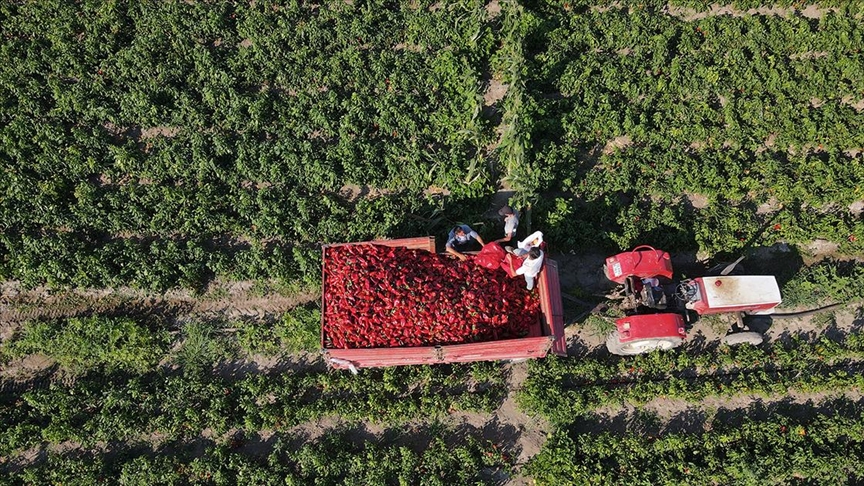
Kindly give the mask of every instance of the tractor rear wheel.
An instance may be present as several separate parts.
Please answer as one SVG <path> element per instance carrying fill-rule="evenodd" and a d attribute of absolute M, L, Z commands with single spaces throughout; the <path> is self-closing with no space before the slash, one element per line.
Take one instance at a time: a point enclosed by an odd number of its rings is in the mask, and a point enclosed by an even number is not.
<path fill-rule="evenodd" d="M 618 331 L 613 331 L 607 338 L 606 345 L 609 352 L 616 355 L 627 356 L 636 355 L 650 352 L 656 350 L 667 350 L 679 346 L 683 343 L 683 339 L 678 337 L 670 337 L 643 339 L 629 341 L 624 343 L 620 342 Z"/>
<path fill-rule="evenodd" d="M 729 334 L 722 338 L 721 343 L 732 346 L 743 344 L 760 345 L 764 339 L 762 334 L 755 332 L 740 332 Z"/>

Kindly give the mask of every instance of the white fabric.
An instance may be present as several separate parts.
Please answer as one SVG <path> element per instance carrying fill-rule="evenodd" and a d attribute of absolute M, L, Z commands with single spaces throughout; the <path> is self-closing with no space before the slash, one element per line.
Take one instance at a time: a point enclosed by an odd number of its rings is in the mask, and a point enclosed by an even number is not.
<path fill-rule="evenodd" d="M 530 250 L 531 248 L 539 246 L 543 241 L 543 235 L 541 231 L 536 231 L 521 241 L 517 243 L 518 248 L 525 250 Z M 538 240 L 535 245 L 534 240 Z"/>

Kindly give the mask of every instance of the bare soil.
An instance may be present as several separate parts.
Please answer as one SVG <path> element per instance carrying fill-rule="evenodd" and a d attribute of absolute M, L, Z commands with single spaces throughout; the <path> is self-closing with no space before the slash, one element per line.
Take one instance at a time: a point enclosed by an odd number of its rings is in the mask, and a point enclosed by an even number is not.
<path fill-rule="evenodd" d="M 759 15 L 764 16 L 771 16 L 786 17 L 794 15 L 798 12 L 804 17 L 812 19 L 819 19 L 829 12 L 838 10 L 834 8 L 824 8 L 814 4 L 808 5 L 803 10 L 796 10 L 796 8 L 789 8 L 769 6 L 764 6 L 743 10 L 734 7 L 734 6 L 714 3 L 707 10 L 699 11 L 689 8 L 669 5 L 665 8 L 665 12 L 669 15 L 680 18 L 685 21 L 695 21 L 710 17 L 726 15 L 736 17 Z"/>
<path fill-rule="evenodd" d="M 492 107 L 497 105 L 504 97 L 508 89 L 508 85 L 504 84 L 499 80 L 493 78 L 489 81 L 489 85 L 484 94 L 484 107 Z"/>
<path fill-rule="evenodd" d="M 772 196 L 768 201 L 762 204 L 757 207 L 756 214 L 764 215 L 765 214 L 769 214 L 774 212 L 781 208 L 781 206 L 776 199 Z"/>
<path fill-rule="evenodd" d="M 692 207 L 696 209 L 700 209 L 708 207 L 710 202 L 707 196 L 701 194 L 695 193 L 685 193 L 685 195 L 688 199 Z"/>
<path fill-rule="evenodd" d="M 146 128 L 142 129 L 140 133 L 140 139 L 143 140 L 154 138 L 161 136 L 169 138 L 176 136 L 181 130 L 181 127 L 163 126 L 159 126 L 155 127 Z"/>
<path fill-rule="evenodd" d="M 623 135 L 615 138 L 607 142 L 602 150 L 602 153 L 607 155 L 619 150 L 626 148 L 632 145 L 633 141 L 629 135 Z"/>
<path fill-rule="evenodd" d="M 491 0 L 486 6 L 487 15 L 491 18 L 494 18 L 499 16 L 501 12 L 501 8 L 499 0 Z"/>
<path fill-rule="evenodd" d="M 278 315 L 298 306 L 320 298 L 320 289 L 306 289 L 285 293 L 260 288 L 255 282 L 214 282 L 204 295 L 197 295 L 190 291 L 176 290 L 163 293 L 156 293 L 128 288 L 108 289 L 82 289 L 58 290 L 41 287 L 27 290 L 15 282 L 6 282 L 0 285 L 0 336 L 7 340 L 10 331 L 20 322 L 35 319 L 51 319 L 99 314 L 132 314 L 159 315 L 175 319 L 193 315 L 218 315 L 227 319 L 239 318 L 264 320 L 269 316 Z"/>

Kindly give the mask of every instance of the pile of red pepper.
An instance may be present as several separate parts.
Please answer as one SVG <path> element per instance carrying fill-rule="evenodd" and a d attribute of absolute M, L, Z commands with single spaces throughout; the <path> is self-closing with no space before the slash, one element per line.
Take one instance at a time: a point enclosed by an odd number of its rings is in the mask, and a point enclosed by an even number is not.
<path fill-rule="evenodd" d="M 501 269 L 489 270 L 474 264 L 469 254 L 466 262 L 424 251 L 363 244 L 330 247 L 325 250 L 324 277 L 324 343 L 327 348 L 357 348 L 423 346 L 477 342 L 523 337 L 527 336 L 531 326 L 540 322 L 540 302 L 536 295 L 528 292 L 523 279 L 511 279 Z"/>

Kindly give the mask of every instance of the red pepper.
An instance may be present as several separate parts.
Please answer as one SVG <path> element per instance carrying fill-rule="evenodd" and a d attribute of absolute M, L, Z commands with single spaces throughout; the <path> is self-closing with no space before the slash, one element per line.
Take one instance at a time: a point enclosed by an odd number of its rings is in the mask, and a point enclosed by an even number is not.
<path fill-rule="evenodd" d="M 474 266 L 471 262 L 460 262 L 424 251 L 366 245 L 346 245 L 325 250 L 325 296 L 324 339 L 327 347 L 344 348 L 402 346 L 424 346 L 470 342 L 526 335 L 531 324 L 538 321 L 539 301 L 501 271 L 487 271 Z"/>

